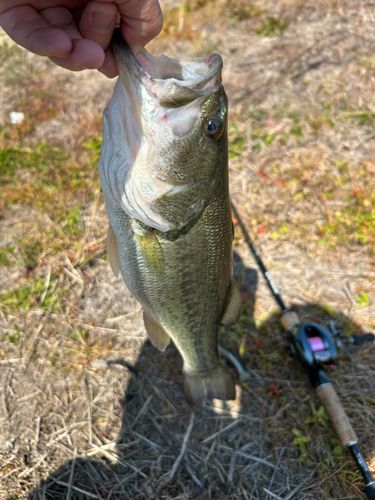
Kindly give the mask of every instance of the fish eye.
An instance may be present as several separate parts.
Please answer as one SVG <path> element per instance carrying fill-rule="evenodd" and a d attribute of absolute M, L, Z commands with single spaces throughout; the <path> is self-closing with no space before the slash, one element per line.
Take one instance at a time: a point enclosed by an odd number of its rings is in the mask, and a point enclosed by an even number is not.
<path fill-rule="evenodd" d="M 213 118 L 208 118 L 205 122 L 204 126 L 204 130 L 207 136 L 211 139 L 217 139 L 220 134 L 222 130 L 222 122 L 219 118 L 215 117 Z"/>

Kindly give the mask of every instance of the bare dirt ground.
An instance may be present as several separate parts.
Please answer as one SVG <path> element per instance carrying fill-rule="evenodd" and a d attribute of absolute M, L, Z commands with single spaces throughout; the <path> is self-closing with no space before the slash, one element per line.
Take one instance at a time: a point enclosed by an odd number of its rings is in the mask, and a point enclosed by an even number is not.
<path fill-rule="evenodd" d="M 243 313 L 237 326 L 221 330 L 220 342 L 241 355 L 253 378 L 248 384 L 237 383 L 237 400 L 224 405 L 216 401 L 192 412 L 182 397 L 181 360 L 173 345 L 161 354 L 147 342 L 138 303 L 131 297 L 121 279 L 114 278 L 104 252 L 108 224 L 96 170 L 101 137 L 101 114 L 114 83 L 95 72 L 69 73 L 13 45 L 2 34 L 0 50 L 0 499 L 8 499 L 259 499 L 363 499 L 363 481 L 347 451 L 343 450 L 301 367 L 292 359 L 275 305 L 247 249 L 238 226 L 235 233 L 235 274 L 243 294 Z M 374 191 L 375 159 L 375 5 L 369 1 L 282 2 L 218 0 L 193 0 L 184 5 L 174 2 L 164 4 L 165 29 L 149 48 L 153 53 L 187 57 L 218 51 L 224 59 L 224 84 L 229 98 L 230 179 L 232 197 L 287 303 L 305 318 L 327 325 L 331 318 L 344 327 L 344 336 L 375 329 L 375 195 Z M 359 446 L 371 470 L 375 474 L 375 346 L 366 344 L 341 354 L 334 365 L 327 366 L 327 376 L 335 385 L 359 439 Z M 10 123 L 10 111 L 23 111 L 25 120 L 18 125 Z"/>

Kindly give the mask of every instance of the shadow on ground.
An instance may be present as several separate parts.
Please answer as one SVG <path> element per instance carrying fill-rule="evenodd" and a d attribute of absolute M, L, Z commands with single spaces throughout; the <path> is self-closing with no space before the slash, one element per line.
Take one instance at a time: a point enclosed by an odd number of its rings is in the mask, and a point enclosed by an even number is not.
<path fill-rule="evenodd" d="M 232 349 L 243 353 L 244 360 L 252 376 L 250 384 L 237 385 L 237 400 L 225 404 L 215 401 L 192 412 L 182 397 L 181 357 L 172 345 L 162 354 L 147 342 L 144 346 L 136 364 L 138 375 L 133 375 L 120 403 L 122 412 L 122 428 L 116 442 L 108 442 L 104 436 L 93 435 L 91 448 L 85 457 L 78 457 L 66 463 L 35 488 L 28 500 L 44 499 L 63 500 L 104 499 L 109 500 L 132 499 L 281 499 L 361 498 L 362 483 L 345 451 L 337 453 L 337 441 L 327 418 L 318 411 L 319 406 L 303 369 L 290 359 L 289 346 L 276 315 L 272 315 L 256 329 L 253 315 L 258 273 L 253 269 L 244 267 L 239 256 L 235 254 L 234 272 L 247 299 L 244 306 L 246 313 L 237 326 L 223 332 L 220 342 Z M 375 448 L 370 426 L 359 428 L 367 418 L 365 405 L 360 416 L 351 402 L 359 395 L 365 402 L 369 386 L 355 375 L 346 379 L 340 360 L 337 365 L 328 367 L 329 375 L 338 385 L 343 404 L 359 431 L 360 445 L 366 444 L 365 455 Z M 303 319 L 326 323 L 331 316 L 319 305 L 307 304 L 297 309 Z M 328 477 L 340 467 L 347 468 L 353 488 L 343 483 L 341 491 L 333 491 Z M 359 332 L 359 328 L 343 315 L 336 314 L 335 320 L 349 332 Z M 307 438 L 304 445 L 296 440 L 298 436 Z M 236 373 L 229 367 L 235 378 Z"/>

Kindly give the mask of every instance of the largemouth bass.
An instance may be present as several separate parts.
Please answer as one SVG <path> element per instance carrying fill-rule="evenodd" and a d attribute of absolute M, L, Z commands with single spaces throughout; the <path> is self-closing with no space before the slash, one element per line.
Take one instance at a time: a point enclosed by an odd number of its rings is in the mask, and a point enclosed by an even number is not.
<path fill-rule="evenodd" d="M 117 276 L 120 271 L 129 290 L 143 306 L 145 327 L 153 344 L 162 350 L 173 340 L 184 361 L 184 395 L 189 404 L 200 404 L 207 398 L 231 399 L 235 397 L 234 382 L 218 358 L 217 338 L 219 323 L 230 324 L 237 320 L 241 304 L 240 296 L 232 277 L 232 225 L 228 186 L 227 99 L 221 82 L 222 59 L 218 54 L 192 59 L 174 59 L 153 56 L 144 49 L 135 57 L 118 32 L 113 44 L 120 75 L 103 117 L 104 127 L 99 172 L 110 224 L 107 240 L 107 249 L 113 271 Z"/>

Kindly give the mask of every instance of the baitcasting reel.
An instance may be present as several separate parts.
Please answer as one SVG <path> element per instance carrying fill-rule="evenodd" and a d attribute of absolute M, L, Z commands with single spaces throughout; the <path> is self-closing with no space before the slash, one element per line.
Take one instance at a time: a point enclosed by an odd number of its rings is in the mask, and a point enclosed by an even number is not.
<path fill-rule="evenodd" d="M 294 327 L 290 333 L 291 341 L 290 349 L 293 355 L 296 358 L 306 367 L 311 367 L 321 363 L 330 364 L 337 358 L 337 351 L 335 343 L 331 334 L 328 329 L 323 326 L 314 323 L 306 322 Z"/>
<path fill-rule="evenodd" d="M 310 368 L 319 364 L 332 364 L 337 357 L 338 353 L 337 348 L 343 348 L 345 344 L 358 344 L 362 342 L 375 340 L 374 334 L 369 333 L 362 335 L 354 335 L 348 338 L 341 337 L 342 329 L 337 329 L 335 323 L 331 319 L 330 324 L 330 329 L 315 323 L 308 322 L 293 326 L 289 331 L 291 342 L 290 346 L 293 356 L 299 360 L 305 367 Z"/>

